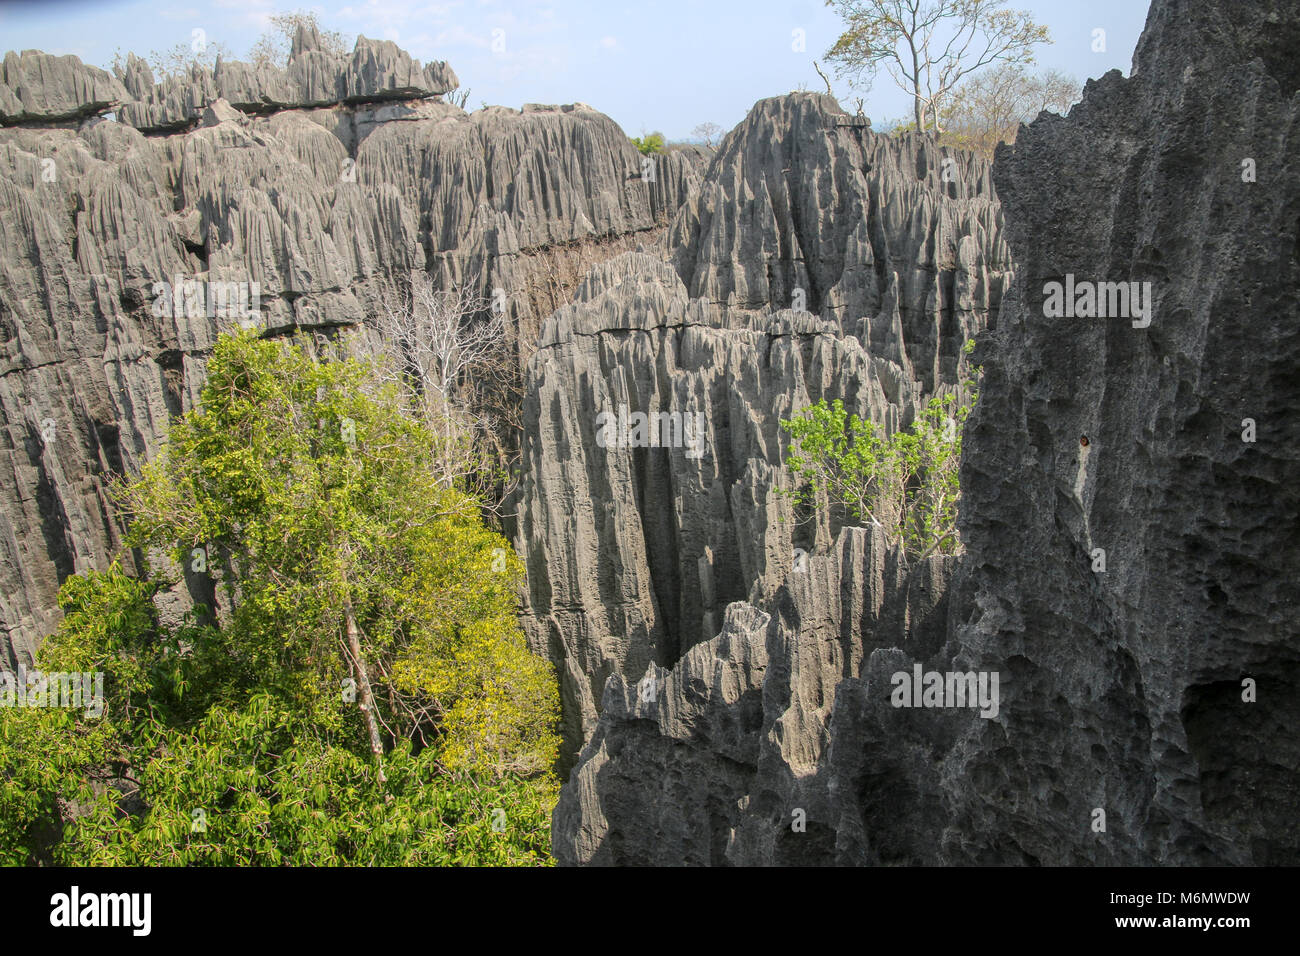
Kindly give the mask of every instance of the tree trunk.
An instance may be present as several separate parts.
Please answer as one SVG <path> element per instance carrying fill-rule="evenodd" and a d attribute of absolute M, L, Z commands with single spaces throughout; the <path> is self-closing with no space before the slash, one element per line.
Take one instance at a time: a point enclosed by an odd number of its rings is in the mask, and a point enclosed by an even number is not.
<path fill-rule="evenodd" d="M 352 655 L 361 698 L 360 708 L 365 716 L 369 733 L 371 751 L 378 766 L 378 781 L 382 784 L 386 780 L 383 770 L 383 750 L 373 694 L 360 642 L 360 632 L 350 600 L 345 600 L 344 605 L 348 646 Z"/>
<path fill-rule="evenodd" d="M 914 114 L 918 133 L 924 131 L 921 104 L 920 77 L 920 65 L 917 52 L 914 44 L 909 37 L 909 44 L 911 48 L 913 67 L 912 78 L 914 98 Z"/>

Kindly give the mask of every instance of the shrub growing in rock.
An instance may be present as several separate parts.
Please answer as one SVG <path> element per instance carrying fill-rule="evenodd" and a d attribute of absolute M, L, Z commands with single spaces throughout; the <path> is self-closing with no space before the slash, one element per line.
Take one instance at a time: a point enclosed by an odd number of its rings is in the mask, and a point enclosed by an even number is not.
<path fill-rule="evenodd" d="M 662 133 L 654 132 L 642 137 L 634 137 L 630 138 L 634 146 L 644 155 L 650 155 L 663 152 L 665 147 L 665 139 Z"/>
<path fill-rule="evenodd" d="M 956 394 L 950 393 L 931 399 L 909 428 L 888 435 L 876 424 L 846 410 L 841 400 L 821 400 L 781 423 L 792 439 L 785 462 L 797 484 L 788 494 L 805 507 L 828 509 L 840 521 L 881 526 L 890 544 L 901 544 L 909 558 L 919 560 L 933 554 L 954 554 L 961 548 L 956 524 L 960 485 L 961 428 L 972 406 L 960 402 Z"/>

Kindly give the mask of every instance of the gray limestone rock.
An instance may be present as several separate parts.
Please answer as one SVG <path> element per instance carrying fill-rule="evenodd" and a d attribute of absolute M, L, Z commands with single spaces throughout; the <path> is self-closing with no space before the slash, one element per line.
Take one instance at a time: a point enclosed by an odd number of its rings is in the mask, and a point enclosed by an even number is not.
<path fill-rule="evenodd" d="M 557 857 L 566 863 L 1141 864 L 1294 864 L 1300 857 L 1295 807 L 1300 791 L 1300 661 L 1296 625 L 1300 357 L 1295 289 L 1300 282 L 1299 189 L 1292 169 L 1300 83 L 1292 51 L 1300 26 L 1294 4 L 1154 0 L 1130 79 L 1113 73 L 1091 83 L 1067 119 L 1045 113 L 998 154 L 994 172 L 1016 275 L 973 356 L 986 370 L 978 406 L 964 437 L 962 524 L 967 552 L 948 565 L 878 586 L 842 532 L 836 552 L 810 560 L 810 579 L 729 607 L 719 635 L 691 648 L 663 674 L 656 710 L 630 701 L 635 667 L 605 684 L 604 708 L 562 794 L 552 830 Z M 856 227 L 840 210 L 779 200 L 781 182 L 768 174 L 765 194 L 714 180 L 728 153 L 773 167 L 776 160 L 732 137 L 674 228 L 688 294 L 755 303 L 804 281 L 825 290 L 863 258 L 838 256 Z M 928 671 L 1000 675 L 998 713 L 985 717 L 960 708 L 893 707 L 893 676 L 920 663 Z M 1050 283 L 1150 282 L 1149 313 L 1067 318 L 1052 313 Z M 848 613 L 836 600 L 866 577 L 869 608 L 910 591 L 930 613 Z M 913 199 L 880 216 L 904 229 L 926 200 Z M 901 317 L 925 284 L 899 276 Z M 841 300 L 880 293 L 866 272 Z M 736 258 L 707 251 L 732 235 L 745 244 Z M 890 350 L 917 370 L 929 357 L 906 346 Z M 868 544 L 869 563 L 889 560 Z"/>
<path fill-rule="evenodd" d="M 984 394 L 968 430 L 963 483 L 973 609 L 959 636 L 972 658 L 1009 669 L 1015 678 L 1003 728 L 988 727 L 965 743 L 971 775 L 958 809 L 967 855 L 976 828 L 1014 834 L 1021 854 L 1047 863 L 1081 858 L 1140 863 L 1295 864 L 1300 858 L 1300 745 L 1292 729 L 1300 718 L 1300 648 L 1296 618 L 1300 556 L 1293 532 L 1300 509 L 1299 379 L 1300 187 L 1290 173 L 1300 117 L 1300 80 L 1291 46 L 1300 35 L 1300 10 L 1292 4 L 1155 1 L 1128 80 L 1113 72 L 1092 83 L 1068 119 L 1044 116 L 998 157 L 994 173 L 1006 210 L 1018 281 L 978 357 L 987 356 Z M 1149 318 L 1055 318 L 1044 315 L 1048 284 L 1070 274 L 1079 282 L 1149 282 Z M 1080 825 L 1094 808 L 1106 809 L 1107 834 L 1099 838 Z M 987 757 L 996 741 L 1014 748 L 1015 762 L 999 766 Z M 1257 684 L 1257 702 L 1243 701 L 1244 680 Z M 996 795 L 1018 793 L 1018 807 Z M 1248 418 L 1259 431 L 1246 441 Z"/>
<path fill-rule="evenodd" d="M 131 97 L 126 88 L 105 70 L 82 63 L 75 55 L 57 56 L 29 50 L 21 53 L 8 52 L 0 66 L 0 126 L 57 123 L 80 120 L 109 110 Z"/>
<path fill-rule="evenodd" d="M 528 371 L 524 432 L 525 473 L 519 496 L 520 548 L 529 569 L 529 633 L 534 647 L 551 653 L 562 678 L 566 764 L 595 730 L 603 686 L 611 675 L 641 674 L 651 661 L 669 668 L 694 645 L 712 639 L 730 602 L 767 600 L 779 588 L 797 547 L 814 554 L 830 550 L 838 530 L 824 521 L 801 524 L 785 495 L 791 486 L 782 464 L 789 440 L 779 421 L 821 398 L 842 398 L 849 409 L 892 430 L 908 424 L 936 388 L 955 388 L 968 374 L 961 346 L 997 311 L 1011 269 L 986 164 L 918 137 L 896 140 L 878 136 L 843 113 L 828 96 L 803 94 L 762 101 L 721 146 L 669 231 L 671 265 L 644 254 L 605 261 L 546 323 Z M 599 422 L 621 411 L 666 417 L 675 431 L 657 447 L 603 447 Z"/>
<path fill-rule="evenodd" d="M 937 654 L 927 637 L 944 634 L 948 612 L 946 585 L 956 558 L 933 558 L 907 569 L 878 529 L 845 528 L 830 551 L 789 570 L 765 612 L 743 601 L 727 605 L 716 637 L 690 648 L 671 671 L 651 664 L 643 674 L 613 675 L 605 686 L 601 719 L 563 791 L 553 820 L 554 852 L 561 863 L 660 865 L 788 865 L 895 861 L 890 830 L 901 807 L 889 813 L 862 779 L 888 770 L 873 759 L 884 749 L 876 734 L 901 744 L 890 804 L 910 788 L 925 802 L 937 796 L 939 774 L 925 762 L 927 740 L 940 745 L 976 717 L 971 712 L 928 714 L 919 733 L 888 703 L 891 673 Z"/>
<path fill-rule="evenodd" d="M 359 36 L 351 55 L 333 55 L 320 49 L 320 38 L 313 28 L 304 25 L 296 32 L 286 68 L 218 59 L 211 71 L 195 64 L 186 75 L 169 77 L 156 84 L 151 72 L 141 59 L 129 54 L 120 78 L 131 98 L 119 109 L 119 121 L 147 132 L 172 132 L 193 126 L 209 104 L 219 97 L 241 112 L 255 114 L 388 101 L 406 101 L 438 96 L 459 86 L 454 71 L 444 62 L 431 62 L 423 67 L 390 41 L 376 41 Z"/>
<path fill-rule="evenodd" d="M 5 76 L 24 76 L 16 88 L 44 120 L 87 114 L 116 97 L 129 101 L 115 121 L 0 128 L 0 466 L 10 477 L 0 489 L 0 667 L 30 662 L 39 642 L 57 626 L 56 591 L 70 573 L 104 566 L 121 551 L 121 526 L 104 488 L 114 474 L 133 473 L 155 454 L 171 420 L 193 405 L 203 380 L 205 356 L 217 337 L 244 317 L 167 307 L 163 284 L 229 282 L 258 288 L 257 324 L 269 335 L 299 331 L 327 338 L 359 332 L 381 277 L 427 268 L 443 283 L 468 282 L 484 292 L 504 290 L 509 318 L 529 339 L 594 261 L 657 238 L 698 181 L 697 158 L 683 155 L 657 184 L 641 180 L 639 154 L 613 120 L 585 106 L 529 113 L 496 107 L 471 114 L 428 97 L 455 81 L 440 65 L 421 68 L 391 44 L 361 41 L 352 55 L 326 68 L 313 40 L 303 38 L 287 71 L 260 74 L 248 82 L 297 84 L 275 112 L 247 111 L 217 90 L 238 72 L 232 63 L 218 66 L 220 82 L 201 70 L 157 86 L 142 60 L 128 56 L 121 88 L 71 59 L 10 55 Z M 315 76 L 328 90 L 303 94 Z"/>
<path fill-rule="evenodd" d="M 26 663 L 59 620 L 54 594 L 69 573 L 105 566 L 121 549 L 121 528 L 105 486 L 154 456 L 170 422 L 195 402 L 212 342 L 241 318 L 163 306 L 177 281 L 256 283 L 263 334 L 301 331 L 370 348 L 361 327 L 380 278 L 426 268 L 441 283 L 503 290 L 528 363 L 515 536 L 529 570 L 524 629 L 560 672 L 567 777 L 552 829 L 562 863 L 878 864 L 1296 863 L 1300 660 L 1295 630 L 1300 382 L 1295 289 L 1300 283 L 1300 200 L 1294 170 L 1300 13 L 1275 1 L 1154 0 L 1131 76 L 1092 81 L 1068 118 L 1044 114 L 992 165 L 918 135 L 883 136 L 818 93 L 764 99 L 718 147 L 641 156 L 613 121 L 583 104 L 464 111 L 437 98 L 459 82 L 445 63 L 419 64 L 389 42 L 360 39 L 351 55 L 328 55 L 311 29 L 298 33 L 285 70 L 228 62 L 159 81 L 132 55 L 116 78 L 69 57 L 10 52 L 0 68 L 0 468 L 0 667 Z M 960 387 L 971 369 L 962 345 L 976 335 L 985 381 L 964 441 L 962 555 L 909 563 L 874 530 L 801 519 L 789 501 L 782 418 L 823 396 L 896 430 L 936 391 Z M 1051 282 L 1150 282 L 1149 316 L 1063 318 L 1044 312 Z M 997 708 L 892 706 L 898 676 L 923 671 L 999 676 Z M 621 421 L 653 414 L 656 442 L 620 443 Z"/>

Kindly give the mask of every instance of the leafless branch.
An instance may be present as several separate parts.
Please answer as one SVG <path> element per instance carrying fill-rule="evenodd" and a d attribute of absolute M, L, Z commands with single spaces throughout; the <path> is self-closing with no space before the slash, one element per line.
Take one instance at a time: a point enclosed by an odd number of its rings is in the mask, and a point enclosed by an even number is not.
<path fill-rule="evenodd" d="M 463 283 L 458 289 L 436 289 L 429 274 L 419 271 L 399 280 L 380 283 L 377 308 L 369 323 L 381 339 L 382 373 L 401 388 L 413 411 L 438 439 L 439 477 L 449 487 L 470 487 L 490 511 L 496 503 L 490 489 L 498 477 L 504 446 L 501 438 L 503 424 L 490 409 L 491 383 L 517 380 L 518 370 L 504 316 L 493 312 L 491 301 L 478 294 L 476 283 Z"/>

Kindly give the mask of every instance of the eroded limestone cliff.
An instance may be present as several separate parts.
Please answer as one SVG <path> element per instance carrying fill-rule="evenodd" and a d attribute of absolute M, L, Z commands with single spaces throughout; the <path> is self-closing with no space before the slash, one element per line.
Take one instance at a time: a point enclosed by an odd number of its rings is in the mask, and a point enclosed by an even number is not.
<path fill-rule="evenodd" d="M 920 138 L 879 136 L 824 95 L 796 94 L 760 102 L 720 146 L 697 194 L 684 205 L 670 231 L 670 264 L 642 254 L 609 260 L 591 274 L 573 302 L 549 318 L 528 372 L 520 536 L 529 571 L 530 630 L 535 646 L 547 649 L 561 671 L 567 757 L 591 737 L 607 677 L 640 677 L 651 662 L 671 668 L 690 648 L 715 636 L 731 601 L 765 602 L 784 587 L 798 547 L 815 555 L 830 550 L 837 530 L 825 522 L 800 523 L 784 493 L 790 486 L 781 462 L 789 441 L 778 422 L 818 398 L 842 398 L 850 409 L 892 429 L 908 422 L 939 385 L 955 386 L 968 375 L 962 345 L 996 313 L 1011 268 L 986 163 Z M 619 414 L 667 415 L 675 431 L 652 447 L 603 447 L 599 416 Z"/>
<path fill-rule="evenodd" d="M 350 57 L 327 56 L 312 31 L 300 31 L 285 71 L 230 62 L 156 84 L 141 60 L 130 57 L 120 80 L 71 58 L 28 52 L 6 56 L 0 83 L 0 464 L 7 477 L 0 488 L 0 662 L 10 668 L 31 661 L 37 644 L 58 622 L 55 593 L 67 574 L 104 565 L 120 550 L 120 527 L 104 488 L 111 475 L 132 472 L 155 453 L 170 421 L 195 401 L 215 336 L 238 325 L 243 315 L 159 307 L 156 284 L 194 281 L 257 284 L 256 322 L 266 335 L 299 330 L 326 336 L 361 328 L 381 279 L 426 269 L 441 286 L 470 285 L 486 295 L 502 289 L 510 322 L 526 343 L 592 263 L 638 245 L 654 246 L 697 179 L 708 153 L 687 149 L 658 156 L 648 177 L 640 155 L 613 121 L 585 105 L 492 107 L 469 114 L 436 98 L 457 83 L 444 63 L 422 67 L 390 43 L 360 39 Z"/>
<path fill-rule="evenodd" d="M 1300 357 L 1300 190 L 1295 169 L 1300 11 L 1293 3 L 1154 0 L 1130 79 L 1113 72 L 1089 85 L 1068 118 L 1044 115 L 999 152 L 993 171 L 1008 226 L 1000 238 L 1016 259 L 1015 279 L 980 337 L 981 399 L 965 434 L 962 517 L 967 553 L 900 574 L 873 534 L 848 528 L 801 573 L 783 573 L 741 600 L 742 587 L 763 577 L 738 557 L 714 592 L 721 632 L 703 642 L 680 640 L 681 659 L 644 652 L 603 686 L 603 709 L 555 812 L 555 853 L 565 863 L 1276 864 L 1299 860 L 1300 654 L 1296 623 Z M 733 135 L 678 221 L 678 261 L 690 292 L 760 305 L 765 294 L 806 280 L 779 267 L 781 250 L 802 249 L 818 307 L 837 306 L 835 253 L 881 231 L 861 208 L 837 204 L 843 219 L 817 218 L 811 202 L 771 202 L 827 237 L 825 251 L 786 239 L 756 185 L 702 212 L 741 172 L 725 165 L 738 149 Z M 759 402 L 698 400 L 719 439 L 704 461 L 730 462 L 734 493 L 688 511 L 672 542 L 700 537 L 724 555 L 765 544 L 764 497 L 776 448 L 747 437 L 799 395 L 801 375 L 787 374 Z M 997 713 L 892 706 L 892 674 L 926 670 L 1000 675 Z M 1046 314 L 1050 282 L 1126 282 L 1150 289 L 1150 315 L 1062 318 Z M 657 563 L 624 564 L 627 546 L 610 547 L 590 581 L 623 606 L 666 592 L 690 609 L 677 633 L 699 632 L 699 615 L 678 589 L 647 587 Z M 873 313 L 856 303 L 835 314 L 845 338 L 821 345 L 825 355 L 866 345 L 863 370 L 881 359 Z M 876 375 L 845 376 L 824 359 L 808 396 L 833 388 L 869 410 Z M 790 182 L 844 182 L 815 145 Z M 600 500 L 637 501 L 636 472 L 620 461 Z M 735 262 L 700 255 L 715 234 L 743 236 Z M 705 337 L 709 305 L 691 305 L 681 342 Z M 729 393 L 755 394 L 754 374 L 721 374 Z M 727 504 L 737 546 L 707 521 Z M 547 411 L 561 407 L 549 374 L 537 377 Z M 597 511 L 598 535 L 637 524 Z M 673 525 L 663 495 L 642 524 Z M 875 218 L 918 216 L 930 196 Z M 653 656 L 656 695 L 637 692 Z M 699 496 L 683 463 L 683 502 Z M 593 372 L 618 367 L 610 344 Z M 655 353 L 645 348 L 638 366 L 649 379 Z M 930 370 L 926 341 L 911 364 Z M 780 144 L 807 142 L 788 126 Z M 575 629 L 580 650 L 600 640 Z M 916 311 L 901 336 L 916 335 Z M 684 582 L 696 565 L 679 561 Z"/>
<path fill-rule="evenodd" d="M 301 31 L 284 71 L 231 62 L 159 82 L 132 56 L 117 77 L 68 57 L 9 53 L 0 69 L 0 468 L 0 666 L 24 664 L 57 622 L 54 594 L 67 574 L 104 565 L 121 547 L 106 480 L 138 469 L 199 392 L 208 348 L 237 318 L 157 311 L 156 283 L 185 279 L 258 283 L 263 334 L 360 330 L 382 278 L 425 269 L 440 284 L 502 290 L 527 363 L 516 540 L 529 568 L 523 624 L 562 679 L 566 783 L 553 820 L 554 853 L 562 862 L 643 864 L 1296 863 L 1300 648 L 1295 629 L 1300 382 L 1300 187 L 1296 187 L 1300 10 L 1278 0 L 1154 0 L 1132 74 L 1093 81 L 1068 117 L 1042 115 L 993 166 L 920 136 L 882 137 L 821 94 L 762 100 L 715 152 L 675 151 L 655 160 L 653 178 L 616 123 L 582 104 L 463 111 L 439 99 L 458 82 L 446 63 L 421 65 L 391 44 L 363 39 L 347 57 L 326 54 L 312 31 Z M 982 366 L 981 399 L 964 435 L 962 554 L 910 562 L 876 530 L 805 519 L 791 507 L 781 418 L 824 397 L 892 429 L 906 425 L 929 397 Z M 995 707 L 893 707 L 894 675 L 922 670 L 999 676 Z M 1134 283 L 1150 292 L 1148 316 L 1060 318 L 1044 305 L 1052 283 Z M 654 440 L 621 441 L 624 420 L 652 416 Z"/>

